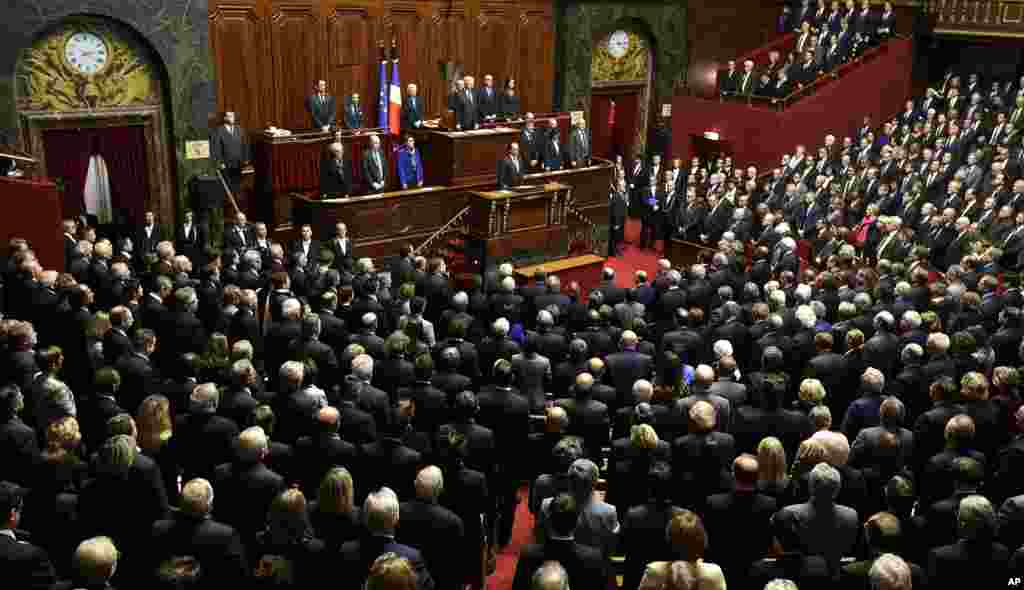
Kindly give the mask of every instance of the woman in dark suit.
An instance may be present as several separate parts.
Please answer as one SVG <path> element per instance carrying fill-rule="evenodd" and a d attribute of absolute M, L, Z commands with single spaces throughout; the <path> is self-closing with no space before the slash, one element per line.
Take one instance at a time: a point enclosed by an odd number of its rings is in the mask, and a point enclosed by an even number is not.
<path fill-rule="evenodd" d="M 321 161 L 320 176 L 320 193 L 323 198 L 348 197 L 351 192 L 351 181 L 349 169 L 343 153 L 343 146 L 339 141 L 329 145 L 327 149 L 327 156 Z"/>
<path fill-rule="evenodd" d="M 514 78 L 509 78 L 506 82 L 504 88 L 504 92 L 499 101 L 499 111 L 502 117 L 508 120 L 511 120 L 520 118 L 520 99 L 517 94 L 516 81 Z"/>

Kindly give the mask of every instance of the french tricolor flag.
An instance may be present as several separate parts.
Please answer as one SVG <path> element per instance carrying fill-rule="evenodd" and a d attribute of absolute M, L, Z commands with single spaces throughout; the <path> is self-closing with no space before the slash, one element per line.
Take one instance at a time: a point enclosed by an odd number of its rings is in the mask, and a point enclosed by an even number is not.
<path fill-rule="evenodd" d="M 391 134 L 397 136 L 400 132 L 401 90 L 398 63 L 398 59 L 392 60 L 392 74 L 389 92 L 389 125 Z"/>

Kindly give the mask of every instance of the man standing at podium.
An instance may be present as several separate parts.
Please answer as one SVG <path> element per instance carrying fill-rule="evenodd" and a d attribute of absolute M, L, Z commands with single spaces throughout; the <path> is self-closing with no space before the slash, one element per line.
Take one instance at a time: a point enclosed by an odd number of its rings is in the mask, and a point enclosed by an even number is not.
<path fill-rule="evenodd" d="M 406 131 L 413 129 L 419 129 L 422 125 L 422 105 L 420 97 L 418 97 L 418 88 L 416 84 L 408 84 L 407 89 L 407 93 L 401 111 L 401 130 Z"/>
<path fill-rule="evenodd" d="M 335 98 L 327 95 L 327 84 L 325 80 L 319 80 L 316 85 L 314 93 L 306 99 L 306 106 L 311 116 L 312 122 L 312 126 L 325 132 L 329 131 L 330 127 L 335 124 L 336 112 L 336 105 Z"/>
<path fill-rule="evenodd" d="M 321 162 L 320 189 L 321 196 L 329 198 L 348 197 L 351 193 L 351 181 L 347 164 L 344 159 L 344 145 L 339 141 L 329 145 L 327 151 L 327 157 Z"/>
<path fill-rule="evenodd" d="M 370 138 L 370 146 L 363 156 L 362 165 L 363 175 L 369 187 L 369 193 L 375 193 L 382 192 L 386 184 L 387 170 L 387 161 L 381 149 L 381 141 L 379 135 L 372 135 Z"/>
<path fill-rule="evenodd" d="M 518 143 L 514 142 L 509 145 L 506 157 L 500 161 L 498 168 L 498 189 L 505 190 L 520 185 L 522 181 L 523 164 L 520 158 L 520 147 Z"/>
<path fill-rule="evenodd" d="M 410 188 L 419 188 L 423 186 L 423 172 L 422 161 L 419 153 L 415 146 L 415 139 L 411 136 L 407 136 L 404 148 L 398 152 L 397 169 L 402 189 L 406 190 Z"/>
<path fill-rule="evenodd" d="M 548 136 L 541 150 L 544 171 L 560 170 L 562 167 L 563 149 L 560 143 L 560 132 L 556 119 L 549 119 L 548 124 Z"/>
<path fill-rule="evenodd" d="M 249 160 L 249 147 L 243 130 L 236 125 L 235 112 L 224 112 L 223 119 L 223 124 L 212 131 L 210 139 L 210 146 L 211 158 L 216 162 L 233 194 L 238 194 L 240 190 L 242 169 Z"/>
<path fill-rule="evenodd" d="M 570 135 L 568 149 L 568 155 L 572 169 L 589 166 L 591 154 L 589 137 L 586 128 L 585 118 L 581 117 L 577 121 L 575 127 Z"/>
<path fill-rule="evenodd" d="M 474 78 L 471 76 L 464 76 L 464 87 L 461 91 L 461 95 L 458 101 L 457 120 L 458 121 L 457 128 L 466 131 L 473 130 L 477 128 L 479 113 L 474 86 Z"/>
<path fill-rule="evenodd" d="M 346 105 L 344 115 L 345 124 L 348 129 L 354 130 L 363 128 L 363 123 L 364 117 L 359 93 L 356 93 L 351 95 Z"/>

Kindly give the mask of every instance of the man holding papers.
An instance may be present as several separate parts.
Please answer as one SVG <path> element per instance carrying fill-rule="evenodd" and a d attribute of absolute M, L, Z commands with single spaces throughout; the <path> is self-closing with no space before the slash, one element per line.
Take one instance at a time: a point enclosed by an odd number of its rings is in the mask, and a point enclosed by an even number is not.
<path fill-rule="evenodd" d="M 524 166 L 520 158 L 519 149 L 519 145 L 516 141 L 509 145 L 506 157 L 499 162 L 497 178 L 498 189 L 505 190 L 521 185 Z"/>

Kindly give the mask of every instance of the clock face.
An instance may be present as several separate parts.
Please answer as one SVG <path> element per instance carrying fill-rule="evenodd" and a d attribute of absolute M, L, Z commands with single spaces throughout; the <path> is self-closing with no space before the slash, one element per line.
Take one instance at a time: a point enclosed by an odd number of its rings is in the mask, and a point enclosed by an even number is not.
<path fill-rule="evenodd" d="M 629 36 L 627 32 L 620 30 L 612 33 L 608 40 L 608 51 L 611 56 L 617 59 L 622 58 L 628 51 L 630 44 Z"/>
<path fill-rule="evenodd" d="M 86 32 L 77 32 L 70 36 L 66 42 L 64 50 L 64 57 L 69 66 L 78 73 L 85 75 L 94 75 L 99 72 L 107 65 L 109 58 L 109 53 L 105 42 L 97 35 Z"/>

